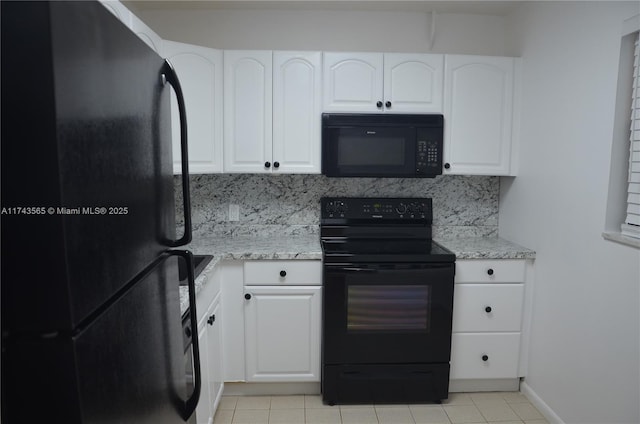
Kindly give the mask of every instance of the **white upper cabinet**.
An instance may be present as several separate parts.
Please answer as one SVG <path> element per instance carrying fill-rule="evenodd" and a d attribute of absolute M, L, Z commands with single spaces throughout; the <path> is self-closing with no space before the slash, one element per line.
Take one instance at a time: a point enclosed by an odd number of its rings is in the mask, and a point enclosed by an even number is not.
<path fill-rule="evenodd" d="M 321 53 L 315 52 L 229 51 L 225 51 L 224 96 L 224 172 L 269 173 L 320 173 L 320 113 L 321 91 Z"/>
<path fill-rule="evenodd" d="M 132 14 L 120 1 L 116 0 L 99 0 L 102 5 L 114 15 L 129 28 L 131 28 L 131 20 Z"/>
<path fill-rule="evenodd" d="M 515 169 L 512 165 L 512 136 L 513 132 L 516 58 L 456 55 L 447 55 L 445 59 L 445 90 L 444 101 L 445 131 L 444 150 L 445 174 L 502 175 L 514 175 Z"/>
<path fill-rule="evenodd" d="M 224 172 L 259 172 L 271 170 L 272 150 L 272 51 L 238 51 L 224 50 Z"/>
<path fill-rule="evenodd" d="M 162 46 L 162 53 L 173 65 L 177 74 L 184 94 L 187 123 L 189 163 L 189 172 L 193 174 L 216 173 L 222 172 L 223 138 L 223 55 L 221 51 L 188 44 L 174 42 L 164 40 Z M 172 130 L 174 170 L 175 175 L 181 173 L 180 128 L 178 109 L 176 97 L 172 93 Z"/>
<path fill-rule="evenodd" d="M 162 44 L 162 38 L 134 14 L 131 14 L 131 23 L 130 27 L 132 31 L 150 47 L 155 51 L 159 53 L 161 52 Z"/>
<path fill-rule="evenodd" d="M 338 112 L 386 112 L 409 113 L 437 113 L 442 111 L 443 56 L 431 54 L 377 53 L 342 53 L 326 52 L 324 56 L 324 95 L 323 110 Z"/>
<path fill-rule="evenodd" d="M 320 173 L 320 166 L 321 143 L 320 138 L 321 132 L 320 125 L 322 85 L 321 74 L 321 52 L 273 52 L 273 144 L 272 157 L 274 162 L 272 166 L 273 172 L 296 173 Z"/>
<path fill-rule="evenodd" d="M 379 110 L 377 103 L 382 101 L 383 89 L 383 53 L 344 53 L 324 52 L 324 102 L 323 107 L 324 111 L 361 112 L 375 112 Z"/>
<path fill-rule="evenodd" d="M 384 55 L 384 111 L 404 113 L 442 113 L 442 108 L 444 59 L 442 55 L 428 54 L 417 54 L 389 53 Z"/>

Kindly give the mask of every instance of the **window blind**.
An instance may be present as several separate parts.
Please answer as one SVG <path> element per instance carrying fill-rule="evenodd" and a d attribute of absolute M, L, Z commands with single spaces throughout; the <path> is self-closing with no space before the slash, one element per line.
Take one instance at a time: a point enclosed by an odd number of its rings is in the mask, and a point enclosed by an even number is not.
<path fill-rule="evenodd" d="M 635 42 L 634 64 L 632 90 L 631 113 L 630 142 L 629 175 L 628 181 L 627 214 L 625 222 L 622 226 L 621 231 L 624 235 L 640 238 L 640 31 Z"/>

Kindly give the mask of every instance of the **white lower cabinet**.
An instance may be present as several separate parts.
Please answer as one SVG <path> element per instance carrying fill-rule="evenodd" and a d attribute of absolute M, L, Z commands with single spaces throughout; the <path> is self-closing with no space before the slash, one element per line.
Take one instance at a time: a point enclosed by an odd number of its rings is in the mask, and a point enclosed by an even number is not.
<path fill-rule="evenodd" d="M 450 380 L 480 380 L 517 379 L 520 375 L 521 339 L 526 272 L 526 260 L 457 260 L 456 265 L 456 277 L 454 291 L 452 347 Z"/>
<path fill-rule="evenodd" d="M 199 405 L 197 411 L 197 422 L 213 422 L 213 417 L 221 398 L 223 389 L 222 365 L 221 322 L 221 307 L 220 296 L 217 297 L 206 312 L 198 327 L 201 357 L 202 389 Z M 205 411 L 210 411 L 207 415 L 199 413 L 200 407 Z"/>
<path fill-rule="evenodd" d="M 217 269 L 205 284 L 197 299 L 198 335 L 202 381 L 200 398 L 195 412 L 197 424 L 211 424 L 224 389 L 223 376 L 222 347 L 222 296 L 220 292 L 220 273 Z"/>
<path fill-rule="evenodd" d="M 246 382 L 311 382 L 320 380 L 320 330 L 321 286 L 245 286 L 245 336 L 246 358 Z"/>
<path fill-rule="evenodd" d="M 520 332 L 516 333 L 453 333 L 450 379 L 505 379 L 518 377 L 518 365 L 520 342 Z"/>
<path fill-rule="evenodd" d="M 224 377 L 227 382 L 265 383 L 318 383 L 320 379 L 322 276 L 320 260 L 248 260 L 226 262 L 223 268 L 223 287 L 225 322 L 223 330 L 224 362 Z"/>
<path fill-rule="evenodd" d="M 198 338 L 200 353 L 200 366 L 202 382 L 199 401 L 195 412 L 197 424 L 207 424 L 212 422 L 214 414 L 210 400 L 211 398 L 211 391 L 208 383 L 209 379 L 208 376 L 210 372 L 209 365 L 209 356 L 208 352 L 209 340 L 209 334 L 205 318 L 198 325 Z"/>

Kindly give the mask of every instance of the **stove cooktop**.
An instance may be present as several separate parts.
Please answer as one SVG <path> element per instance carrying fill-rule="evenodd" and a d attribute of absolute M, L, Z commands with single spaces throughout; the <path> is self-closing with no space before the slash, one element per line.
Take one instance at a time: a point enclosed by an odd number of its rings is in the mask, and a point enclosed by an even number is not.
<path fill-rule="evenodd" d="M 325 263 L 374 262 L 414 263 L 431 262 L 455 262 L 455 254 L 431 240 L 432 202 L 431 198 L 322 198 L 321 203 L 321 241 Z"/>
<path fill-rule="evenodd" d="M 376 239 L 370 239 L 364 240 L 321 240 L 325 263 L 368 262 L 393 262 L 397 263 L 444 262 L 455 262 L 455 254 L 432 240 L 417 241 L 413 240 L 409 241 Z"/>

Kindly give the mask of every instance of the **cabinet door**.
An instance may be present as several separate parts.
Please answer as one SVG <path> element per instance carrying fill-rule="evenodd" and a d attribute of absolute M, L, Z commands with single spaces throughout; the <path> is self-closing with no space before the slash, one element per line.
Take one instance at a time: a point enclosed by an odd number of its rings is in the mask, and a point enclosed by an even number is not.
<path fill-rule="evenodd" d="M 222 137 L 223 133 L 222 110 L 222 86 L 223 82 L 222 51 L 197 46 L 164 40 L 162 46 L 163 56 L 170 60 L 177 72 L 184 94 L 187 119 L 189 162 L 189 171 L 194 174 L 213 173 L 222 172 Z M 177 101 L 172 93 L 172 129 L 174 174 L 181 174 L 180 128 Z"/>
<path fill-rule="evenodd" d="M 451 366 L 450 379 L 491 379 L 514 378 L 518 377 L 518 366 L 520 339 L 520 333 L 454 333 L 452 337 L 451 360 Z"/>
<path fill-rule="evenodd" d="M 282 287 L 260 286 L 245 286 L 245 294 L 251 297 L 245 301 L 246 382 L 320 382 L 320 352 L 321 286 L 298 286 Z"/>
<path fill-rule="evenodd" d="M 446 55 L 445 60 L 445 126 L 444 159 L 451 167 L 445 166 L 445 174 L 510 175 L 511 145 L 512 132 L 515 58 L 456 55 Z"/>
<path fill-rule="evenodd" d="M 344 53 L 324 52 L 323 76 L 324 82 L 323 111 L 361 112 L 374 112 L 383 110 L 376 104 L 383 101 L 383 53 Z"/>
<path fill-rule="evenodd" d="M 209 341 L 209 329 L 205 318 L 200 321 L 198 327 L 198 335 L 200 358 L 202 384 L 201 385 L 201 391 L 199 401 L 195 412 L 197 424 L 207 424 L 213 421 L 213 412 L 211 406 L 211 394 L 210 387 L 208 383 L 208 377 L 210 374 L 210 368 L 208 359 Z"/>
<path fill-rule="evenodd" d="M 207 313 L 206 319 L 207 331 L 207 346 L 208 378 L 208 387 L 210 395 L 211 411 L 212 415 L 214 415 L 221 398 L 224 386 L 222 372 L 223 372 L 222 353 L 222 335 L 221 330 L 222 322 L 220 298 L 219 296 L 213 303 Z"/>
<path fill-rule="evenodd" d="M 454 291 L 453 322 L 453 332 L 485 332 L 506 331 L 519 332 L 521 329 L 524 288 L 524 284 L 456 284 Z"/>
<path fill-rule="evenodd" d="M 320 143 L 321 83 L 321 52 L 273 52 L 273 172 L 298 173 L 320 173 Z"/>
<path fill-rule="evenodd" d="M 442 113 L 444 55 L 426 54 L 414 54 L 390 53 L 384 55 L 384 100 L 386 112 L 405 113 Z"/>
<path fill-rule="evenodd" d="M 132 31 L 150 47 L 155 51 L 159 53 L 161 50 L 162 41 L 161 37 L 157 34 L 141 20 L 135 15 L 131 13 L 131 25 L 130 27 Z"/>
<path fill-rule="evenodd" d="M 99 0 L 101 4 L 122 22 L 129 28 L 131 29 L 132 14 L 120 1 L 116 0 Z"/>
<path fill-rule="evenodd" d="M 272 51 L 236 51 L 226 50 L 224 56 L 224 172 L 271 172 L 272 158 Z"/>

